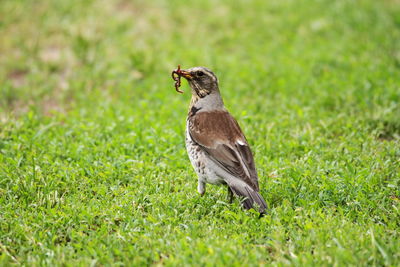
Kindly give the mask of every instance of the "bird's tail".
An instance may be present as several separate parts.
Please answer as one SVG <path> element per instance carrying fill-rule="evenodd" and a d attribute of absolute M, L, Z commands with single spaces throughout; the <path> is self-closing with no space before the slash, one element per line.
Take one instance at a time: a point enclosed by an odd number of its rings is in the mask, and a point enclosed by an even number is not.
<path fill-rule="evenodd" d="M 259 214 L 264 214 L 266 209 L 267 209 L 267 205 L 265 201 L 261 195 L 255 190 L 246 184 L 241 184 L 239 185 L 233 184 L 227 186 L 229 186 L 229 187 L 236 196 L 241 197 L 243 198 L 242 203 L 243 207 L 248 210 L 249 209 L 253 208 L 259 211 L 261 213 Z"/>

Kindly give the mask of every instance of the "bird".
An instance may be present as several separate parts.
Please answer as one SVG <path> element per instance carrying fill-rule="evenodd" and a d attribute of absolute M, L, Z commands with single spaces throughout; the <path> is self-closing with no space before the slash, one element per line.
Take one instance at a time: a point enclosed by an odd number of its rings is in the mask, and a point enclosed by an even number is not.
<path fill-rule="evenodd" d="M 215 74 L 209 69 L 205 67 L 194 67 L 187 69 L 181 69 L 179 65 L 177 70 L 173 71 L 173 77 L 176 82 L 176 88 L 178 92 L 183 92 L 178 89 L 180 85 L 180 77 L 185 78 L 188 82 L 191 88 L 192 95 L 186 122 L 186 136 L 185 140 L 187 152 L 191 163 L 198 177 L 198 181 L 197 190 L 202 197 L 206 190 L 206 184 L 226 185 L 228 189 L 228 198 L 231 203 L 234 195 L 240 198 L 243 207 L 247 210 L 253 208 L 259 211 L 261 215 L 265 213 L 267 206 L 266 202 L 259 192 L 259 188 L 258 177 L 252 152 L 245 136 L 236 120 L 228 111 L 225 107 L 219 88 L 218 80 Z M 174 78 L 174 71 L 179 77 Z"/>

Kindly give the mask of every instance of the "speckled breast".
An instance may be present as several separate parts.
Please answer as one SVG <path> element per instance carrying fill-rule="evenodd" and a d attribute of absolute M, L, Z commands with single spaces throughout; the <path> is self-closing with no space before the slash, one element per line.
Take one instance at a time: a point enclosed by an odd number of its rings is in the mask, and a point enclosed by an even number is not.
<path fill-rule="evenodd" d="M 205 168 L 205 155 L 204 151 L 201 150 L 200 146 L 193 142 L 189 134 L 188 130 L 186 130 L 186 147 L 188 155 L 192 165 L 196 172 L 199 176 L 204 176 L 206 175 Z"/>

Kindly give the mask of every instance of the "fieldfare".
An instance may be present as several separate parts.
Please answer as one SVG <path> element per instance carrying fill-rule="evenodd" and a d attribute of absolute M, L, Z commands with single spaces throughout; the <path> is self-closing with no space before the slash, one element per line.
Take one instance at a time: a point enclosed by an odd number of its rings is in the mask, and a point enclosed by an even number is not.
<path fill-rule="evenodd" d="M 218 85 L 218 80 L 214 73 L 205 67 L 195 67 L 182 71 L 178 65 L 178 69 L 173 71 L 172 75 L 175 81 L 176 91 L 183 92 L 179 90 L 180 82 L 180 77 L 184 77 L 188 82 L 192 90 L 192 96 L 187 119 L 186 132 L 186 146 L 189 157 L 194 169 L 198 176 L 198 192 L 204 196 L 206 183 L 219 185 L 220 183 L 228 186 L 228 195 L 231 202 L 234 194 L 242 199 L 242 204 L 245 209 L 255 208 L 262 214 L 267 209 L 267 204 L 259 192 L 258 178 L 252 153 L 248 143 L 242 131 L 237 122 L 224 106 Z"/>

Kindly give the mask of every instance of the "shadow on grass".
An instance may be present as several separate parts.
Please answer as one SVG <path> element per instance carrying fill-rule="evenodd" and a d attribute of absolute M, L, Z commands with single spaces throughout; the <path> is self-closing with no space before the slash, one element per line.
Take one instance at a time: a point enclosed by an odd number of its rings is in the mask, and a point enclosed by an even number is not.
<path fill-rule="evenodd" d="M 400 137 L 400 121 L 388 120 L 371 120 L 367 122 L 370 126 L 372 130 L 376 132 L 376 138 L 380 140 L 390 141 L 395 139 L 399 139 Z"/>

